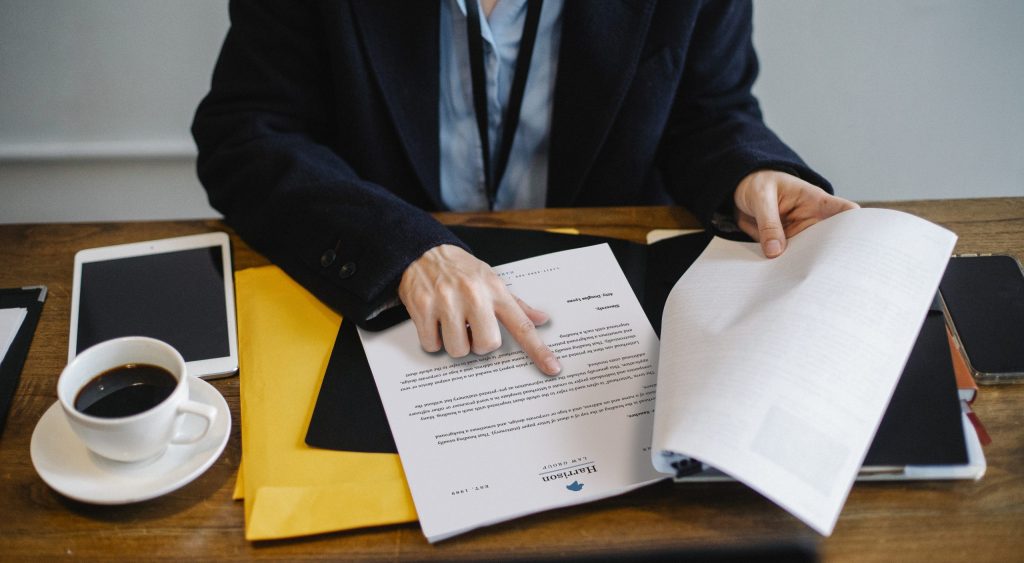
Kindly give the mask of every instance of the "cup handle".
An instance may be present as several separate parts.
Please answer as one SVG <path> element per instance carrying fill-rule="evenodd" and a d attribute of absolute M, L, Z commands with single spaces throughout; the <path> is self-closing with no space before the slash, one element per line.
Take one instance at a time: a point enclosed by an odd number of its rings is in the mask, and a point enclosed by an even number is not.
<path fill-rule="evenodd" d="M 203 430 L 193 435 L 186 435 L 180 432 L 175 435 L 170 442 L 173 444 L 191 444 L 197 442 L 208 434 L 214 423 L 217 417 L 217 410 L 212 406 L 202 403 L 189 400 L 178 406 L 178 415 L 194 415 L 203 418 L 206 423 Z"/>

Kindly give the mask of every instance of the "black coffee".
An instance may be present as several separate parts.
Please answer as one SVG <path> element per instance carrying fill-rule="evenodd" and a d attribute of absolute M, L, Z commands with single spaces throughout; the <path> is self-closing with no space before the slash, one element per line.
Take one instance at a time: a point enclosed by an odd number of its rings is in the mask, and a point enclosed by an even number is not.
<path fill-rule="evenodd" d="M 177 380 L 172 373 L 162 367 L 146 364 L 127 364 L 104 372 L 90 380 L 78 393 L 74 401 L 75 409 L 88 415 L 107 418 L 124 417 L 140 413 L 156 406 L 168 397 L 174 390 L 177 385 Z"/>

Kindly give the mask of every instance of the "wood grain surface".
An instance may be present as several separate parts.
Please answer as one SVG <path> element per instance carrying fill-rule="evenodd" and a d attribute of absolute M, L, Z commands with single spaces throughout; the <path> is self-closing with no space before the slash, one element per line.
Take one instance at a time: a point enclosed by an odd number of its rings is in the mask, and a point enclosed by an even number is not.
<path fill-rule="evenodd" d="M 244 540 L 242 503 L 230 500 L 240 454 L 238 377 L 212 382 L 227 399 L 235 425 L 228 446 L 213 467 L 189 485 L 161 498 L 125 506 L 93 506 L 70 500 L 50 489 L 35 473 L 29 457 L 29 443 L 35 423 L 56 399 L 56 378 L 66 362 L 73 256 L 78 249 L 227 229 L 219 220 L 129 223 L 0 225 L 0 287 L 46 284 L 49 294 L 0 443 L 0 560 L 53 559 L 64 556 L 103 560 L 172 559 L 219 559 L 450 560 L 577 557 L 588 555 L 642 554 L 664 549 L 742 546 L 783 542 L 804 542 L 816 545 L 822 558 L 829 561 L 914 560 L 1021 561 L 1024 557 L 1024 385 L 982 387 L 975 409 L 994 440 L 985 450 L 990 467 L 981 481 L 877 483 L 855 485 L 832 536 L 824 539 L 758 494 L 739 484 L 672 485 L 666 482 L 600 502 L 533 515 L 429 546 L 414 523 L 255 544 Z M 957 252 L 1008 252 L 1024 259 L 1024 198 L 895 202 L 875 205 L 907 211 L 944 225 L 959 234 Z M 610 209 L 560 209 L 479 214 L 438 214 L 445 223 L 524 228 L 577 227 L 583 232 L 641 241 L 649 228 L 695 227 L 692 216 L 678 208 L 614 208 Z M 236 270 L 268 263 L 233 234 Z"/>

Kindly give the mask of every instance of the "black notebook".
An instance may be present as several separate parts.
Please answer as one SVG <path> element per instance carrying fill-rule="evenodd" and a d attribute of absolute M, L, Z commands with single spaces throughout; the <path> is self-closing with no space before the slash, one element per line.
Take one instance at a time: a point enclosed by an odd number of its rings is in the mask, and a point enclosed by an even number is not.
<path fill-rule="evenodd" d="M 21 371 L 26 359 L 45 300 L 47 291 L 43 285 L 23 288 L 0 289 L 0 309 L 26 309 L 25 315 L 16 334 L 0 364 L 0 434 L 2 434 L 10 407 L 20 379 Z"/>
<path fill-rule="evenodd" d="M 941 310 L 930 312 L 865 461 L 865 465 L 882 466 L 925 465 L 963 465 L 968 461 L 962 426 L 960 409 Z M 489 263 L 497 265 L 547 253 L 604 243 L 608 243 L 656 331 L 660 332 L 662 310 L 670 290 L 682 274 L 697 259 L 712 237 L 703 233 L 672 238 L 648 245 L 601 237 L 503 229 L 455 227 L 453 231 L 473 248 L 474 254 Z M 397 452 L 375 384 L 354 324 L 343 321 L 327 368 L 306 437 L 306 444 L 315 447 L 347 451 L 390 453 Z"/>

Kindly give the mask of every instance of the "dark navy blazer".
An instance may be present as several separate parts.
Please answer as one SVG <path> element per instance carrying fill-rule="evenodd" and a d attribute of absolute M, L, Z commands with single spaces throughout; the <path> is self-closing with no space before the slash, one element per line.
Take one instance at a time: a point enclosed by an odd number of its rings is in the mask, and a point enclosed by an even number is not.
<path fill-rule="evenodd" d="M 212 204 L 251 246 L 267 256 L 322 300 L 362 325 L 368 313 L 391 297 L 406 266 L 426 250 L 440 243 L 462 244 L 427 212 L 444 208 L 439 193 L 439 0 L 243 0 L 230 3 L 231 26 L 214 72 L 211 90 L 198 108 L 192 130 L 199 150 L 198 173 Z M 548 207 L 579 207 L 678 203 L 707 223 L 715 209 L 731 209 L 731 194 L 742 177 L 759 168 L 784 169 L 828 190 L 828 182 L 812 171 L 766 127 L 751 89 L 758 67 L 751 41 L 751 7 L 748 1 L 566 0 L 550 137 Z"/>

